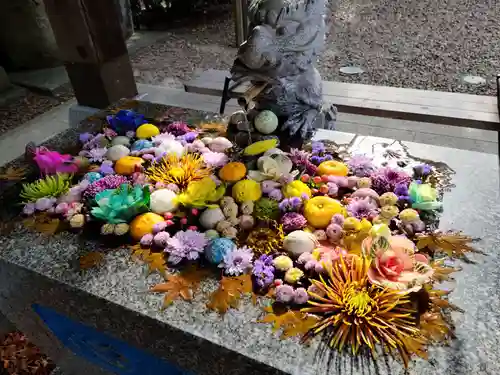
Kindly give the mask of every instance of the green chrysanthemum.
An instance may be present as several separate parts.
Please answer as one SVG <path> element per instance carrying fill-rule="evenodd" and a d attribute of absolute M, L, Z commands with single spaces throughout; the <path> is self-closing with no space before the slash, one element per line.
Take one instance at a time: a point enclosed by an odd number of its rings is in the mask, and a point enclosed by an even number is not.
<path fill-rule="evenodd" d="M 57 174 L 55 175 L 46 176 L 32 183 L 23 184 L 22 191 L 19 196 L 26 202 L 34 202 L 40 198 L 49 197 L 58 197 L 66 193 L 70 189 L 73 175 L 63 174 Z"/>

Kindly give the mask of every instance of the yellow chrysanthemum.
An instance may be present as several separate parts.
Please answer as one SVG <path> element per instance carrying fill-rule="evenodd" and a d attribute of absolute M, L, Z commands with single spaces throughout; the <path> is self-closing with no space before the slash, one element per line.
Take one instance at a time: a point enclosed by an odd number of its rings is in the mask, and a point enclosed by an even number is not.
<path fill-rule="evenodd" d="M 252 248 L 254 252 L 260 255 L 263 254 L 270 254 L 278 252 L 283 246 L 284 234 L 283 229 L 281 224 L 274 224 L 269 228 L 265 227 L 252 230 L 246 239 L 245 243 L 248 247 Z"/>
<path fill-rule="evenodd" d="M 328 340 L 328 345 L 340 351 L 349 346 L 354 355 L 364 346 L 369 348 L 374 355 L 375 345 L 380 343 L 388 352 L 397 351 L 405 361 L 413 354 L 412 349 L 408 345 L 413 337 L 419 337 L 419 330 L 416 324 L 415 312 L 411 306 L 409 295 L 396 290 L 385 289 L 369 284 L 367 274 L 371 263 L 365 258 L 351 255 L 347 258 L 341 257 L 339 261 L 327 267 L 327 277 L 320 276 L 320 280 L 311 280 L 317 291 L 311 292 L 309 303 L 311 307 L 305 308 L 301 311 L 318 315 L 321 319 L 306 336 L 306 338 L 324 333 Z"/>
<path fill-rule="evenodd" d="M 154 182 L 161 182 L 167 184 L 172 183 L 178 185 L 180 189 L 185 189 L 190 182 L 203 179 L 204 178 L 210 176 L 211 170 L 205 165 L 201 156 L 197 154 L 187 153 L 180 157 L 174 154 L 166 156 L 158 162 L 154 162 L 145 172 L 149 179 Z"/>

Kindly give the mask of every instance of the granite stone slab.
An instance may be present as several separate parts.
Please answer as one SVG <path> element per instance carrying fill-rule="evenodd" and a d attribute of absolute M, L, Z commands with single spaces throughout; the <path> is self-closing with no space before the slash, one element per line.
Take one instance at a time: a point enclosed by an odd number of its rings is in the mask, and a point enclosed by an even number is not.
<path fill-rule="evenodd" d="M 457 229 L 482 239 L 477 246 L 488 255 L 471 255 L 477 264 L 460 264 L 464 270 L 456 274 L 456 282 L 452 284 L 451 302 L 464 309 L 465 313 L 453 313 L 457 337 L 450 345 L 431 348 L 428 362 L 420 359 L 413 362 L 406 373 L 401 364 L 387 358 L 381 358 L 375 363 L 367 361 L 355 362 L 346 356 L 335 357 L 330 361 L 318 357 L 318 339 L 309 346 L 302 346 L 297 339 L 279 340 L 268 325 L 256 323 L 262 310 L 247 300 L 238 310 L 231 310 L 223 317 L 206 309 L 206 295 L 217 287 L 215 280 L 206 280 L 192 303 L 179 301 L 162 311 L 162 296 L 147 293 L 148 288 L 160 280 L 159 276 L 146 277 L 145 266 L 130 260 L 128 249 L 106 249 L 103 244 L 71 233 L 64 233 L 48 238 L 29 232 L 19 222 L 0 238 L 0 311 L 47 352 L 64 372 L 70 374 L 104 374 L 109 373 L 75 356 L 56 339 L 30 307 L 35 303 L 39 303 L 69 317 L 147 351 L 192 374 L 208 375 L 291 374 L 295 375 L 332 374 L 408 374 L 443 375 L 500 374 L 500 337 L 499 258 L 500 240 L 499 173 L 497 156 L 493 155 L 405 142 L 411 154 L 445 162 L 455 170 L 454 182 L 457 186 L 444 197 L 444 211 L 440 224 L 442 229 Z M 99 113 L 95 117 L 49 141 L 47 146 L 70 150 L 79 131 L 95 129 L 104 113 Z M 2 186 L 0 204 L 3 219 L 14 218 L 18 207 L 13 205 L 18 190 L 17 186 Z M 102 266 L 83 272 L 78 269 L 78 258 L 93 249 L 107 252 Z M 391 141 L 373 137 L 358 137 L 353 141 L 359 149 L 369 152 L 374 145 Z M 334 140 L 340 143 L 350 142 L 354 135 L 318 130 L 317 138 Z M 153 116 L 166 111 L 166 107 L 137 103 L 141 110 Z M 171 116 L 203 117 L 208 114 L 189 111 L 175 112 L 171 108 Z"/>

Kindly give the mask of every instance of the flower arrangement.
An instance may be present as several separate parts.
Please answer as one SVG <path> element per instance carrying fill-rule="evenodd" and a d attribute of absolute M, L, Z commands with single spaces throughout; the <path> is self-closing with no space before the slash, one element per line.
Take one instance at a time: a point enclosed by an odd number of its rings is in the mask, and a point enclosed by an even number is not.
<path fill-rule="evenodd" d="M 265 310 L 272 313 L 262 321 L 272 322 L 274 306 L 285 310 L 291 322 L 302 328 L 293 330 L 307 340 L 322 334 L 327 345 L 339 351 L 346 349 L 354 354 L 381 349 L 399 356 L 407 367 L 413 355 L 425 355 L 427 345 L 452 337 L 452 326 L 447 309 L 454 307 L 443 300 L 433 286 L 456 269 L 444 267 L 443 259 L 464 257 L 466 252 L 474 251 L 469 237 L 459 233 L 442 233 L 436 230 L 444 187 L 440 185 L 437 167 L 416 161 L 403 167 L 376 164 L 371 156 L 352 153 L 339 154 L 324 142 L 316 141 L 303 149 L 280 150 L 276 139 L 261 140 L 241 149 L 219 134 L 215 138 L 184 122 L 155 125 L 133 111 L 121 111 L 109 117 L 100 134 L 81 134 L 82 149 L 80 155 L 94 163 L 89 170 L 75 165 L 72 157 L 44 149 L 38 150 L 35 159 L 43 178 L 23 186 L 20 198 L 25 204 L 23 213 L 29 216 L 41 211 L 67 221 L 70 227 L 77 230 L 94 221 L 102 223 L 101 234 L 127 236 L 136 252 L 147 252 L 154 271 L 165 272 L 165 263 L 172 267 L 211 267 L 221 273 L 221 286 L 212 296 L 207 306 L 221 312 L 237 307 L 237 300 L 247 293 L 270 297 L 272 305 Z M 181 281 L 181 275 L 168 277 L 187 288 L 195 288 L 197 278 L 187 271 L 192 279 Z M 173 303 L 174 296 L 189 300 L 192 292 L 169 293 L 167 304 Z M 110 144 L 121 152 L 105 152 Z M 61 169 L 71 171 L 74 175 L 60 174 Z"/>

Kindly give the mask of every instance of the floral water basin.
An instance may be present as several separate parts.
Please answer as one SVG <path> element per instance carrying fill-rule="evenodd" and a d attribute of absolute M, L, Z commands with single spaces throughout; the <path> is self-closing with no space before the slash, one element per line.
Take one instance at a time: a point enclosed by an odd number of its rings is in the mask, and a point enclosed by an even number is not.
<path fill-rule="evenodd" d="M 417 158 L 410 147 L 397 142 L 356 137 L 341 141 L 345 134 L 321 131 L 301 149 L 282 150 L 276 140 L 260 141 L 240 150 L 224 137 L 225 120 L 198 113 L 134 102 L 121 104 L 132 111 L 108 111 L 86 121 L 85 132 L 71 132 L 41 148 L 30 148 L 27 162 L 19 160 L 3 169 L 3 200 L 17 203 L 4 214 L 16 219 L 4 220 L 4 259 L 77 288 L 91 288 L 90 293 L 198 336 L 286 373 L 302 374 L 298 361 L 305 361 L 314 371 L 335 365 L 328 359 L 352 356 L 373 366 L 380 361 L 380 350 L 388 353 L 390 366 L 428 368 L 426 362 L 414 359 L 435 360 L 443 367 L 447 357 L 433 349 L 466 337 L 456 324 L 472 307 L 454 299 L 453 277 L 460 281 L 464 272 L 479 286 L 486 281 L 477 279 L 488 248 L 497 238 L 494 233 L 497 211 L 487 215 L 491 220 L 483 221 L 488 202 L 469 197 L 458 210 L 454 203 L 464 191 L 455 176 L 474 173 L 494 160 L 482 155 L 482 167 L 463 164 L 465 172 L 434 157 L 450 159 L 446 149 L 431 147 Z M 118 160 L 109 150 L 118 144 L 126 148 L 140 141 L 142 146 L 128 149 Z M 245 336 L 260 345 L 252 356 L 245 342 Z M 492 193 L 479 195 L 487 200 L 497 196 L 491 181 L 484 184 Z M 477 300 L 458 286 L 459 297 Z M 21 252 L 20 240 L 27 244 Z M 462 215 L 471 211 L 474 218 Z"/>

